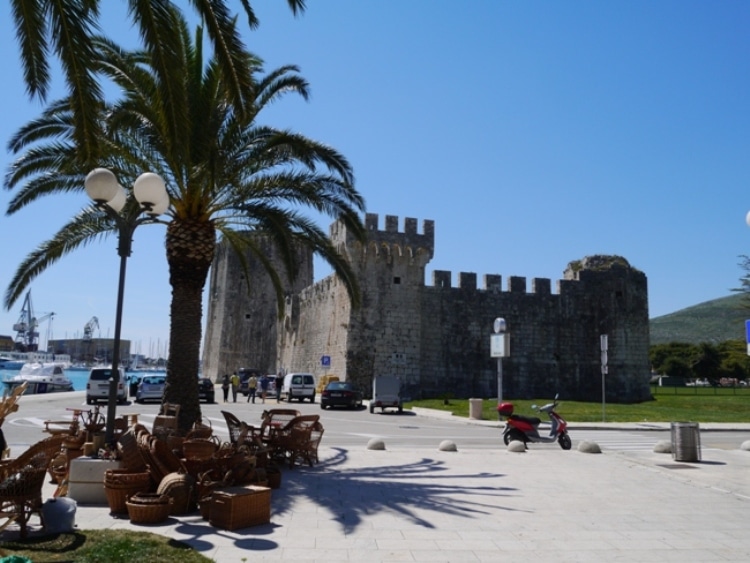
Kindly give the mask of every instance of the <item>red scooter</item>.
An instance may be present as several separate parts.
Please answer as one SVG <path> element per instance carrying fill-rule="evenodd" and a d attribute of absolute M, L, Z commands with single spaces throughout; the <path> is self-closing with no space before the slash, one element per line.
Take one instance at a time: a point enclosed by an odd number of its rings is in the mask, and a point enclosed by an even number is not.
<path fill-rule="evenodd" d="M 499 415 L 507 417 L 506 424 L 503 433 L 503 439 L 506 446 L 512 441 L 521 441 L 527 446 L 528 442 L 549 443 L 557 441 L 563 450 L 571 450 L 572 442 L 567 432 L 567 422 L 554 410 L 558 405 L 556 394 L 554 401 L 541 407 L 532 404 L 532 409 L 545 413 L 549 416 L 551 426 L 549 435 L 539 435 L 539 427 L 541 420 L 537 417 L 529 417 L 513 414 L 514 407 L 512 403 L 501 403 L 497 408 Z"/>

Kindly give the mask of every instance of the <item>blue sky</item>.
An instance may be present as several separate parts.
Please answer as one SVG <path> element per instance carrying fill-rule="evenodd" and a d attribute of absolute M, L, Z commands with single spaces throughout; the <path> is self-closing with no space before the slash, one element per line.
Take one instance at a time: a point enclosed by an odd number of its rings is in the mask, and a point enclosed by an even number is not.
<path fill-rule="evenodd" d="M 295 19 L 282 0 L 254 1 L 261 28 L 244 34 L 248 46 L 272 67 L 296 63 L 312 88 L 310 102 L 289 97 L 270 108 L 262 119 L 279 127 L 288 127 L 334 146 L 350 159 L 369 212 L 393 215 L 417 218 L 435 220 L 435 255 L 427 270 L 452 270 L 454 286 L 459 272 L 549 278 L 556 282 L 569 262 L 593 254 L 618 254 L 648 276 L 651 318 L 730 294 L 743 272 L 738 266 L 740 254 L 750 254 L 750 230 L 743 219 L 750 206 L 750 108 L 750 2 L 641 1 L 507 2 L 498 0 L 308 1 L 308 11 Z M 31 286 L 36 314 L 55 312 L 52 333 L 55 338 L 79 337 L 91 316 L 99 317 L 101 337 L 113 336 L 118 263 L 114 237 L 76 252 L 46 271 Z M 122 334 L 147 353 L 168 340 L 170 294 L 161 227 L 143 226 L 136 231 L 127 276 Z M 18 262 L 87 202 L 84 194 L 35 203 L 12 217 L 0 217 L 2 256 L 0 283 L 3 293 Z M 2 105 L 0 165 L 4 174 L 12 157 L 4 148 L 12 132 L 39 113 L 40 105 L 25 97 L 7 4 L 0 14 Z M 125 23 L 125 1 L 107 0 L 105 28 L 119 41 L 132 43 L 136 34 Z M 22 308 L 19 301 L 10 311 L 0 311 L 0 334 L 10 334 Z M 5 210 L 10 194 L 1 192 L 0 207 Z"/>

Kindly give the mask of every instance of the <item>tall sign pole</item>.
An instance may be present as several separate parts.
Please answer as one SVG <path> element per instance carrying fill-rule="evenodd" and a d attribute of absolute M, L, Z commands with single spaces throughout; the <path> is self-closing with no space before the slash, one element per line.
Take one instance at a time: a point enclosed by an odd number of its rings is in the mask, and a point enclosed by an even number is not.
<path fill-rule="evenodd" d="M 494 320 L 493 327 L 494 333 L 491 337 L 491 357 L 497 357 L 497 378 L 498 396 L 497 401 L 499 405 L 502 401 L 503 375 L 502 360 L 503 357 L 509 356 L 509 335 L 506 331 L 506 324 L 505 319 L 499 317 Z"/>
<path fill-rule="evenodd" d="M 602 421 L 606 423 L 606 410 L 605 403 L 606 405 L 605 381 L 608 370 L 608 335 L 602 334 L 600 337 L 601 361 L 602 392 Z"/>

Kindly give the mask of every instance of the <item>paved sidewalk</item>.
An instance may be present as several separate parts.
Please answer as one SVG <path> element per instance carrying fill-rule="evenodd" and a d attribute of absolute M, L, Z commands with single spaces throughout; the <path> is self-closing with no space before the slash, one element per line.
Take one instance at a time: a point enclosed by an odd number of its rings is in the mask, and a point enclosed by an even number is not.
<path fill-rule="evenodd" d="M 246 561 L 498 561 L 512 559 L 527 561 L 750 561 L 750 535 L 747 530 L 750 511 L 750 452 L 739 449 L 741 443 L 750 438 L 739 433 L 737 450 L 703 449 L 701 463 L 674 462 L 671 455 L 645 451 L 593 454 L 562 450 L 556 445 L 531 444 L 526 453 L 513 453 L 506 450 L 469 450 L 457 444 L 458 452 L 409 449 L 367 450 L 365 446 L 347 449 L 320 446 L 320 465 L 283 471 L 282 489 L 273 490 L 271 524 L 232 532 L 214 529 L 197 514 L 170 519 L 162 526 L 140 526 L 110 516 L 106 506 L 78 506 L 76 521 L 79 528 L 127 528 L 156 532 L 186 542 L 210 559 L 224 563 Z"/>

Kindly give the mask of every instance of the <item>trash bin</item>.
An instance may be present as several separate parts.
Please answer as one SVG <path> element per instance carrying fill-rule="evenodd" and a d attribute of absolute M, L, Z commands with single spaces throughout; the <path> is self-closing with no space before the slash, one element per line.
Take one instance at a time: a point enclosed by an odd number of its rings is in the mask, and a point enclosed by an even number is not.
<path fill-rule="evenodd" d="M 692 462 L 701 460 L 699 424 L 692 422 L 673 422 L 671 425 L 671 440 L 673 459 L 677 461 L 687 461 Z"/>
<path fill-rule="evenodd" d="M 476 420 L 482 420 L 482 399 L 470 398 L 469 401 L 469 418 Z"/>

